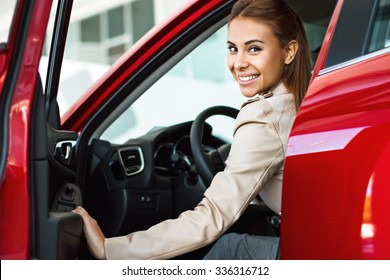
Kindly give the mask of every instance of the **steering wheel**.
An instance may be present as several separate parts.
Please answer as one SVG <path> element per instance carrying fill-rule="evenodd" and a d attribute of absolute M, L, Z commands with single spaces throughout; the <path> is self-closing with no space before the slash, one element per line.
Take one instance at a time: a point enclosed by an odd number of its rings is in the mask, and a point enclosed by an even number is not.
<path fill-rule="evenodd" d="M 197 116 L 192 125 L 190 135 L 191 148 L 196 166 L 198 172 L 207 185 L 211 185 L 210 184 L 213 178 L 218 172 L 223 170 L 225 166 L 225 161 L 229 153 L 231 144 L 226 144 L 221 146 L 216 149 L 206 153 L 203 148 L 202 143 L 203 133 L 203 129 L 206 119 L 214 115 L 222 115 L 230 117 L 235 119 L 237 117 L 239 110 L 230 107 L 222 106 L 215 106 L 207 109 L 203 111 Z"/>

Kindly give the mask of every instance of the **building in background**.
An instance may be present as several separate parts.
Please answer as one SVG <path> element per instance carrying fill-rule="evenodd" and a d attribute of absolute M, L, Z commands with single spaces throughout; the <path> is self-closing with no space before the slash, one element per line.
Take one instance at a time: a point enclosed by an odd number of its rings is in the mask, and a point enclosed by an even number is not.
<path fill-rule="evenodd" d="M 67 45 L 65 58 L 76 59 L 82 61 L 97 63 L 110 64 L 114 62 L 127 50 L 156 24 L 166 19 L 189 1 L 167 0 L 113 0 L 109 1 L 103 0 L 75 0 L 73 12 L 69 28 L 70 35 L 67 39 Z M 45 52 L 49 51 L 47 46 Z"/>

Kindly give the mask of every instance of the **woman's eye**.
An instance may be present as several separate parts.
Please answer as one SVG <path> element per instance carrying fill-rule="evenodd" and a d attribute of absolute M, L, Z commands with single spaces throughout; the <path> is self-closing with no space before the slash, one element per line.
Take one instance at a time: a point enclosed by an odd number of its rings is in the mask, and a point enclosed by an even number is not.
<path fill-rule="evenodd" d="M 237 51 L 236 47 L 232 46 L 228 46 L 229 53 L 230 52 L 237 52 Z"/>
<path fill-rule="evenodd" d="M 251 53 L 255 53 L 262 50 L 261 49 L 261 48 L 254 46 L 253 46 L 249 48 L 249 52 Z"/>

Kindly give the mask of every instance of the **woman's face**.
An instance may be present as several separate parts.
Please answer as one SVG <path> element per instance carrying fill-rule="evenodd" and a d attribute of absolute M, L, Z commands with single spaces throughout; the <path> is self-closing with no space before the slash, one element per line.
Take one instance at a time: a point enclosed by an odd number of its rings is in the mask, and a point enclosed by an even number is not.
<path fill-rule="evenodd" d="M 250 18 L 242 17 L 237 17 L 230 22 L 228 33 L 228 66 L 231 72 L 238 83 L 242 94 L 246 97 L 252 97 L 258 93 L 268 90 L 278 83 L 281 79 L 286 60 L 287 52 L 280 47 L 278 39 L 273 34 L 268 26 Z"/>

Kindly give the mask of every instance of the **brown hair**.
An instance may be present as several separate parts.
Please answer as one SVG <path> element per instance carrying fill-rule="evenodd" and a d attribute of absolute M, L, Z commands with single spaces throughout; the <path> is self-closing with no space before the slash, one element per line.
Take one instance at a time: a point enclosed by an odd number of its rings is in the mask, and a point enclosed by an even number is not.
<path fill-rule="evenodd" d="M 229 23 L 237 17 L 246 17 L 254 19 L 263 23 L 270 27 L 275 36 L 277 37 L 282 48 L 286 47 L 291 40 L 296 40 L 298 43 L 298 50 L 294 59 L 291 63 L 285 66 L 284 72 L 282 78 L 283 82 L 290 92 L 294 94 L 297 108 L 298 108 L 307 90 L 311 75 L 311 55 L 307 39 L 302 20 L 296 14 L 283 0 L 239 0 L 233 7 L 229 19 Z"/>

